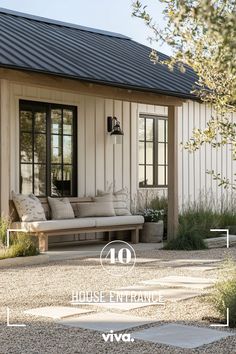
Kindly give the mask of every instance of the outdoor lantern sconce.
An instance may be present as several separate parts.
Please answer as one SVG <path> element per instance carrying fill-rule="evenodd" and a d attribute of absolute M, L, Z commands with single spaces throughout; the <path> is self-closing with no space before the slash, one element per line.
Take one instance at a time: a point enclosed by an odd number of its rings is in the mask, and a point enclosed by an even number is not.
<path fill-rule="evenodd" d="M 122 144 L 122 138 L 124 134 L 120 126 L 120 123 L 116 117 L 112 117 L 111 116 L 107 117 L 107 131 L 109 132 L 113 139 L 113 143 L 116 144 Z"/>

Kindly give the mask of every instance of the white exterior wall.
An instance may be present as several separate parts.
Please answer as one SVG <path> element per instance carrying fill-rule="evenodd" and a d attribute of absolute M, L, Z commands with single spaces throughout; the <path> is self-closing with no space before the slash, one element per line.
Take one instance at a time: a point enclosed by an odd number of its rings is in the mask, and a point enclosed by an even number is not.
<path fill-rule="evenodd" d="M 167 115 L 168 112 L 167 107 L 161 107 L 127 102 L 90 96 L 86 96 L 75 93 L 13 83 L 9 83 L 8 109 L 4 116 L 4 122 L 8 122 L 4 127 L 4 140 L 8 142 L 5 152 L 7 152 L 9 159 L 4 160 L 4 170 L 1 183 L 5 192 L 2 196 L 1 209 L 7 213 L 8 203 L 12 190 L 19 192 L 19 99 L 45 102 L 58 103 L 77 106 L 78 112 L 78 197 L 95 196 L 97 189 L 107 189 L 111 186 L 115 191 L 125 187 L 130 195 L 130 200 L 137 201 L 138 179 L 138 121 L 139 113 L 143 113 Z M 107 128 L 107 116 L 116 116 L 120 120 L 124 135 L 122 145 L 113 145 L 111 135 L 106 132 Z M 159 192 L 163 193 L 163 190 L 156 190 Z"/>
<path fill-rule="evenodd" d="M 178 179 L 179 205 L 180 209 L 192 202 L 198 201 L 201 198 L 213 203 L 220 207 L 222 202 L 233 202 L 234 195 L 231 188 L 226 190 L 222 187 L 217 186 L 220 182 L 213 180 L 212 176 L 205 172 L 213 170 L 216 174 L 219 173 L 234 183 L 234 173 L 236 173 L 236 163 L 232 159 L 232 153 L 229 146 L 215 149 L 208 145 L 204 144 L 198 151 L 191 153 L 181 147 L 181 142 L 185 143 L 187 141 L 191 138 L 193 128 L 205 128 L 212 112 L 209 106 L 192 101 L 188 101 L 180 108 L 178 108 L 178 135 L 179 139 L 178 170 Z M 232 116 L 232 120 L 236 121 L 236 115 Z"/>
<path fill-rule="evenodd" d="M 78 197 L 94 196 L 97 189 L 105 189 L 112 185 L 115 190 L 126 187 L 129 192 L 131 201 L 137 201 L 138 181 L 138 117 L 140 113 L 167 115 L 168 111 L 167 107 L 154 106 L 81 95 L 77 93 L 41 87 L 12 83 L 2 80 L 1 111 L 1 133 L 2 141 L 1 152 L 2 156 L 1 165 L 1 208 L 3 212 L 7 213 L 11 190 L 19 191 L 19 99 L 74 105 L 78 107 Z M 206 170 L 214 170 L 221 173 L 228 178 L 233 179 L 235 165 L 232 161 L 230 150 L 226 154 L 226 149 L 214 149 L 204 146 L 194 154 L 190 154 L 179 145 L 178 163 L 179 199 L 180 210 L 189 201 L 196 201 L 201 193 L 210 195 L 219 200 L 227 192 L 217 186 L 217 182 L 212 180 L 212 177 L 206 174 Z M 182 108 L 178 108 L 178 128 L 179 144 L 187 141 L 191 136 L 192 130 L 195 126 L 202 128 L 206 126 L 206 122 L 210 117 L 210 109 L 204 105 L 191 101 L 184 103 Z M 118 116 L 124 133 L 123 145 L 113 145 L 110 135 L 106 132 L 107 116 Z M 157 193 L 161 195 L 167 195 L 167 189 L 148 190 L 142 189 L 141 192 L 145 199 L 147 194 Z"/>

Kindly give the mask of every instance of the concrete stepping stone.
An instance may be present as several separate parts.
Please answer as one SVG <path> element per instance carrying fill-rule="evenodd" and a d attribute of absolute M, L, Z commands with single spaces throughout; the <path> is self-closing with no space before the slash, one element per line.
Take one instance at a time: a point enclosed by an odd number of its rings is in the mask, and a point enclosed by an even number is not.
<path fill-rule="evenodd" d="M 116 309 L 124 311 L 127 311 L 144 307 L 155 305 L 155 303 L 149 302 L 108 302 L 104 303 L 100 303 L 96 304 L 96 306 L 109 309 Z"/>
<path fill-rule="evenodd" d="M 119 331 L 151 323 L 155 321 L 145 318 L 134 316 L 115 313 L 106 312 L 102 313 L 97 313 L 79 317 L 68 319 L 63 319 L 56 322 L 67 327 L 79 328 L 92 330 L 105 332 L 113 330 L 114 331 Z"/>
<path fill-rule="evenodd" d="M 181 270 L 187 270 L 196 272 L 196 273 L 200 271 L 204 272 L 217 269 L 219 267 L 215 266 L 209 266 L 195 265 L 197 266 L 193 265 L 194 266 L 188 265 L 189 266 L 185 265 L 187 266 L 181 266 Z"/>
<path fill-rule="evenodd" d="M 169 324 L 161 326 L 157 327 L 157 326 L 140 331 L 131 333 L 131 337 L 140 340 L 169 345 L 182 348 L 196 348 L 203 345 L 211 343 L 226 337 L 234 335 L 233 333 L 200 327 L 183 325 L 173 324 Z"/>
<path fill-rule="evenodd" d="M 140 282 L 143 284 L 150 285 L 159 285 L 175 287 L 181 287 L 195 289 L 205 289 L 213 286 L 216 281 L 216 280 L 199 277 L 176 276 L 175 276 L 167 276 L 169 277 L 165 277 L 158 279 L 154 279 Z"/>
<path fill-rule="evenodd" d="M 175 302 L 195 297 L 202 295 L 203 294 L 199 290 L 195 290 L 183 288 L 177 288 L 165 287 L 158 285 L 135 285 L 128 288 L 122 288 L 115 291 L 116 293 L 121 294 L 129 298 L 131 295 L 139 298 L 142 297 L 144 302 L 149 298 L 153 298 L 156 302 L 167 302 L 165 301 Z M 150 301 L 150 305 L 154 305 L 156 304 Z"/>
<path fill-rule="evenodd" d="M 92 310 L 71 307 L 51 306 L 53 307 L 48 306 L 50 307 L 44 307 L 32 309 L 24 311 L 24 313 L 29 315 L 43 317 L 48 317 L 54 319 L 60 319 L 66 317 L 93 312 Z"/>
<path fill-rule="evenodd" d="M 163 259 L 160 263 L 160 265 L 170 267 L 176 267 L 189 266 L 208 265 L 218 265 L 216 264 L 222 262 L 222 260 L 218 259 L 178 259 L 176 260 L 169 260 L 163 261 Z"/>
<path fill-rule="evenodd" d="M 135 261 L 136 264 L 149 263 L 153 262 L 157 262 L 161 260 L 160 259 L 150 258 L 139 258 L 137 257 Z M 87 262 L 91 262 L 98 263 L 102 262 L 100 260 L 100 258 L 88 258 L 84 260 Z M 107 263 L 110 263 L 110 261 L 111 260 L 107 259 Z M 103 261 L 104 262 L 106 262 L 105 258 Z"/>

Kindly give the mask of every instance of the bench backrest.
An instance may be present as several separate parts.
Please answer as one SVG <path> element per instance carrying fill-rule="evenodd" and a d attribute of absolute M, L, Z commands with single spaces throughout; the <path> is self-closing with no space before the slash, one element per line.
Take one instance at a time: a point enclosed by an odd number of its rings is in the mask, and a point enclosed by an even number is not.
<path fill-rule="evenodd" d="M 78 210 L 77 205 L 81 203 L 91 202 L 93 201 L 92 198 L 88 197 L 80 198 L 74 197 L 70 197 L 72 198 L 67 198 L 69 199 L 73 209 L 76 217 L 78 216 Z M 16 209 L 13 201 L 11 200 L 10 199 L 9 204 L 10 217 L 13 223 L 20 220 Z M 47 219 L 51 219 L 51 211 L 47 198 L 43 197 L 45 198 L 39 198 L 43 207 Z"/>

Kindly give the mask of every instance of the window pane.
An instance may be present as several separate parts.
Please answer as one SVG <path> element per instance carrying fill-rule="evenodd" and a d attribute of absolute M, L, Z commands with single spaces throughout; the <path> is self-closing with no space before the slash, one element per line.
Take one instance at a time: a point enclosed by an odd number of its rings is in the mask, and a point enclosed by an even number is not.
<path fill-rule="evenodd" d="M 72 134 L 73 122 L 73 112 L 70 110 L 63 110 L 63 134 L 73 135 Z"/>
<path fill-rule="evenodd" d="M 32 141 L 32 137 L 31 133 L 21 133 L 20 139 L 21 149 L 21 161 L 24 162 L 32 162 L 32 153 L 33 149 L 32 145 L 33 145 Z"/>
<path fill-rule="evenodd" d="M 165 144 L 163 143 L 158 143 L 158 164 L 165 164 Z"/>
<path fill-rule="evenodd" d="M 37 163 L 45 163 L 46 161 L 46 135 L 42 134 L 36 134 L 35 137 L 35 147 L 34 162 Z"/>
<path fill-rule="evenodd" d="M 38 164 L 34 165 L 34 194 L 38 195 L 39 196 L 46 195 L 46 166 L 44 165 L 36 165 Z"/>
<path fill-rule="evenodd" d="M 165 185 L 165 166 L 158 166 L 158 185 Z"/>
<path fill-rule="evenodd" d="M 52 135 L 51 138 L 51 162 L 54 163 L 61 163 L 62 161 L 62 151 L 61 140 L 61 136 L 59 135 Z"/>
<path fill-rule="evenodd" d="M 146 166 L 146 184 L 149 185 L 153 185 L 153 166 Z"/>
<path fill-rule="evenodd" d="M 166 166 L 166 183 L 164 184 L 168 185 L 168 166 Z"/>
<path fill-rule="evenodd" d="M 54 196 L 62 196 L 63 185 L 62 176 L 62 170 L 60 165 L 54 165 L 56 166 L 51 166 L 51 195 Z"/>
<path fill-rule="evenodd" d="M 146 119 L 146 140 L 153 141 L 153 126 L 154 120 L 152 119 Z"/>
<path fill-rule="evenodd" d="M 35 115 L 35 128 L 34 126 L 35 132 L 45 132 L 46 130 L 46 112 L 36 112 Z"/>
<path fill-rule="evenodd" d="M 63 175 L 63 194 L 64 196 L 68 196 L 72 195 L 72 166 L 64 166 Z"/>
<path fill-rule="evenodd" d="M 70 136 L 63 136 L 63 162 L 67 164 L 71 164 L 72 162 L 72 137 Z"/>
<path fill-rule="evenodd" d="M 62 130 L 62 113 L 61 109 L 53 109 L 51 112 L 51 132 L 57 134 L 61 134 Z"/>
<path fill-rule="evenodd" d="M 160 142 L 164 142 L 165 140 L 165 121 L 162 119 L 158 119 L 158 141 Z"/>
<path fill-rule="evenodd" d="M 30 163 L 29 165 L 25 164 L 21 164 L 21 172 L 20 183 L 20 187 L 21 193 L 26 194 L 32 193 L 33 192 L 32 187 L 32 177 L 33 175 L 32 170 L 32 166 Z"/>
<path fill-rule="evenodd" d="M 153 143 L 146 143 L 146 164 L 153 164 Z"/>
<path fill-rule="evenodd" d="M 33 123 L 32 117 L 33 115 L 31 111 L 20 111 L 20 129 L 26 131 L 32 131 L 32 121 Z"/>
<path fill-rule="evenodd" d="M 144 168 L 144 167 L 145 166 L 139 166 L 139 181 L 140 187 L 143 187 L 145 184 Z"/>
<path fill-rule="evenodd" d="M 140 142 L 139 145 L 139 162 L 140 164 L 144 164 L 145 160 L 144 156 L 145 158 L 144 143 Z"/>
<path fill-rule="evenodd" d="M 144 118 L 139 118 L 139 140 L 144 140 L 144 120 L 145 122 Z"/>

